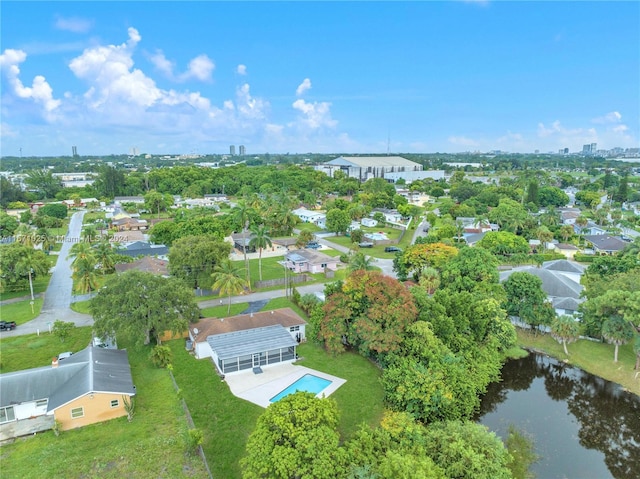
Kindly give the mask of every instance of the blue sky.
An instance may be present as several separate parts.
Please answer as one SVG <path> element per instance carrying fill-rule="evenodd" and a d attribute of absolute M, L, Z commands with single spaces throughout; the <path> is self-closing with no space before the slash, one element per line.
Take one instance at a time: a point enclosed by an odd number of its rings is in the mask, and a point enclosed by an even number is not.
<path fill-rule="evenodd" d="M 230 144 L 246 146 L 247 153 L 379 153 L 488 151 L 498 149 L 513 152 L 554 151 L 565 147 L 578 152 L 585 143 L 598 142 L 598 148 L 639 147 L 640 128 L 640 2 L 514 2 L 492 1 L 408 2 L 34 2 L 1 1 L 0 61 L 1 71 L 1 155 L 44 156 L 70 154 L 74 144 L 82 156 L 129 153 L 133 147 L 148 153 L 228 153 Z"/>

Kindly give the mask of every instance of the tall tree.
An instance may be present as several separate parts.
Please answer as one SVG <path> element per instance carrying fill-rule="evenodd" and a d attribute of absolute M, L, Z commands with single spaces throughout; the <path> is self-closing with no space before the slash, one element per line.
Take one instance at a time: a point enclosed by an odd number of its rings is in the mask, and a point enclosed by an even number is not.
<path fill-rule="evenodd" d="M 246 280 L 246 284 L 250 286 L 250 274 L 249 263 L 247 255 L 247 248 L 248 244 L 246 235 L 250 224 L 250 220 L 254 210 L 247 204 L 246 200 L 239 200 L 232 211 L 233 222 L 238 226 L 242 233 L 242 238 L 243 242 L 242 246 L 245 264 Z"/>
<path fill-rule="evenodd" d="M 580 326 L 578 321 L 574 317 L 566 315 L 561 315 L 561 316 L 554 318 L 551 323 L 551 336 L 563 345 L 564 351 L 567 356 L 569 355 L 567 348 L 567 344 L 574 342 L 579 339 L 580 333 Z"/>
<path fill-rule="evenodd" d="M 40 193 L 44 199 L 56 198 L 54 197 L 62 188 L 62 183 L 58 178 L 54 177 L 52 171 L 48 169 L 42 169 L 38 170 L 33 170 L 28 172 L 26 178 L 24 179 L 25 183 Z"/>
<path fill-rule="evenodd" d="M 33 300 L 33 277 L 36 275 L 44 275 L 48 273 L 49 269 L 48 262 L 42 258 L 43 254 L 42 251 L 37 251 L 32 248 L 28 248 L 23 251 L 23 254 L 16 267 L 22 274 L 28 276 L 31 295 Z"/>
<path fill-rule="evenodd" d="M 97 260 L 95 251 L 88 242 L 82 242 L 72 245 L 68 258 L 73 258 L 72 265 L 72 276 L 75 282 L 75 289 L 82 294 L 84 294 L 97 289 L 97 276 L 96 272 Z"/>
<path fill-rule="evenodd" d="M 621 316 L 616 314 L 608 318 L 603 324 L 602 331 L 602 335 L 607 342 L 614 345 L 614 362 L 618 362 L 618 350 L 620 345 L 624 345 L 632 339 L 634 335 L 634 332 L 630 324 Z"/>
<path fill-rule="evenodd" d="M 160 211 L 166 210 L 167 206 L 166 199 L 164 195 L 154 190 L 153 190 L 144 195 L 144 200 L 145 208 L 151 211 L 156 211 L 158 219 L 160 216 Z"/>
<path fill-rule="evenodd" d="M 259 251 L 259 278 L 262 282 L 262 269 L 261 265 L 262 251 L 266 248 L 272 246 L 272 242 L 270 236 L 269 237 L 270 232 L 265 225 L 257 225 L 251 227 L 252 236 L 249 242 L 249 246 Z"/>
<path fill-rule="evenodd" d="M 165 278 L 148 273 L 136 271 L 127 271 L 107 281 L 105 285 L 91 301 L 91 312 L 94 318 L 94 328 L 97 336 L 104 337 L 116 334 L 128 337 L 135 345 L 149 344 L 151 336 L 155 338 L 157 344 L 161 344 L 161 338 L 165 331 L 180 333 L 186 330 L 189 322 L 196 322 L 200 313 L 192 291 L 178 278 Z"/>
<path fill-rule="evenodd" d="M 242 278 L 240 269 L 236 268 L 231 261 L 227 260 L 216 266 L 212 274 L 213 282 L 213 288 L 218 290 L 221 295 L 228 295 L 228 315 L 230 312 L 231 296 L 238 294 L 248 287 L 248 284 L 246 280 Z"/>
<path fill-rule="evenodd" d="M 499 263 L 497 259 L 490 251 L 480 248 L 462 248 L 456 256 L 448 260 L 444 265 L 442 269 L 442 278 L 443 286 L 452 291 L 467 291 L 496 289 L 495 286 L 499 287 L 499 276 L 497 268 Z"/>
<path fill-rule="evenodd" d="M 333 208 L 327 212 L 326 221 L 326 229 L 339 235 L 344 234 L 347 230 L 351 222 L 349 215 L 346 211 L 341 210 L 337 208 Z"/>
<path fill-rule="evenodd" d="M 374 269 L 373 263 L 374 259 L 366 255 L 362 252 L 356 252 L 351 256 L 349 260 L 348 267 L 349 272 L 352 272 L 360 270 L 368 271 Z"/>
<path fill-rule="evenodd" d="M 40 250 L 35 250 L 19 243 L 12 243 L 7 245 L 0 245 L 0 290 L 5 291 L 20 291 L 28 287 L 29 271 L 33 268 L 34 272 L 39 271 L 47 272 L 49 268 L 49 261 L 46 255 Z M 29 257 L 28 261 L 24 260 Z"/>
<path fill-rule="evenodd" d="M 187 285 L 194 289 L 211 287 L 213 283 L 212 274 L 216 267 L 228 259 L 232 246 L 227 242 L 209 235 L 191 235 L 180 238 L 174 242 L 169 251 L 169 271 L 175 277 L 183 279 Z"/>
<path fill-rule="evenodd" d="M 339 447 L 338 420 L 338 407 L 332 398 L 316 399 L 312 393 L 296 392 L 270 405 L 258 419 L 255 429 L 248 438 L 246 449 L 246 455 L 241 461 L 244 479 L 260 479 L 264 478 L 281 479 L 315 478 L 322 479 L 331 479 L 343 476 L 346 465 L 344 459 L 344 450 Z"/>
<path fill-rule="evenodd" d="M 507 297 L 504 305 L 505 309 L 509 315 L 517 316 L 524 322 L 531 326 L 534 331 L 538 330 L 540 325 L 549 325 L 555 313 L 551 305 L 547 301 L 547 295 L 542 289 L 542 281 L 538 277 L 526 272 L 513 272 L 504 283 L 504 287 Z"/>

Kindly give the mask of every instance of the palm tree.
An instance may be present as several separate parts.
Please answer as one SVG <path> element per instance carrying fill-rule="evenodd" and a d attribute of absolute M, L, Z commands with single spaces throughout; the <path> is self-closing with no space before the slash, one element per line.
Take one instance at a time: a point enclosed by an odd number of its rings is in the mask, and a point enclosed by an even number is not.
<path fill-rule="evenodd" d="M 221 295 L 228 295 L 228 315 L 230 312 L 231 296 L 236 295 L 243 291 L 248 286 L 248 282 L 242 278 L 241 273 L 239 268 L 235 268 L 229 259 L 216 266 L 214 273 L 211 275 L 214 281 L 212 288 L 217 289 Z"/>
<path fill-rule="evenodd" d="M 422 271 L 419 281 L 419 284 L 425 288 L 430 295 L 434 293 L 436 289 L 440 286 L 441 281 L 439 272 L 435 268 L 429 267 L 425 267 Z"/>
<path fill-rule="evenodd" d="M 72 276 L 76 284 L 76 290 L 83 294 L 91 291 L 97 289 L 96 277 L 96 273 L 95 269 L 97 264 L 97 258 L 94 250 L 89 243 L 81 242 L 73 245 L 70 250 L 69 258 L 74 258 L 72 263 L 73 271 Z"/>
<path fill-rule="evenodd" d="M 97 262 L 101 267 L 103 274 L 113 273 L 114 270 L 115 262 L 115 256 L 116 254 L 110 243 L 106 240 L 102 240 L 94 247 L 94 252 Z"/>
<path fill-rule="evenodd" d="M 42 252 L 31 248 L 25 250 L 23 255 L 16 265 L 16 269 L 21 271 L 21 274 L 28 273 L 31 296 L 31 299 L 34 300 L 33 285 L 33 275 L 45 275 L 48 271 L 48 261 Z"/>
<path fill-rule="evenodd" d="M 315 236 L 311 231 L 307 230 L 302 230 L 299 235 L 296 241 L 295 246 L 299 248 L 302 248 L 315 239 Z"/>
<path fill-rule="evenodd" d="M 538 239 L 541 243 L 543 249 L 542 253 L 546 252 L 546 247 L 548 242 L 552 241 L 553 237 L 553 233 L 545 226 L 540 226 L 536 231 L 536 235 Z"/>
<path fill-rule="evenodd" d="M 560 234 L 564 241 L 566 243 L 570 237 L 572 237 L 574 233 L 574 228 L 570 225 L 563 225 L 560 229 Z"/>
<path fill-rule="evenodd" d="M 261 260 L 262 252 L 264 248 L 272 246 L 272 242 L 269 236 L 269 230 L 263 225 L 259 225 L 257 226 L 251 227 L 252 237 L 249 243 L 250 247 L 258 249 L 259 253 L 259 278 L 262 282 L 262 277 Z"/>
<path fill-rule="evenodd" d="M 361 252 L 357 252 L 351 256 L 349 261 L 348 268 L 349 272 L 352 272 L 360 270 L 364 270 L 366 271 L 374 269 L 373 262 L 373 258 L 367 256 Z"/>
<path fill-rule="evenodd" d="M 16 230 L 15 235 L 18 241 L 25 246 L 30 247 L 28 248 L 33 248 L 34 244 L 34 230 L 31 226 L 24 224 L 20 224 Z"/>
<path fill-rule="evenodd" d="M 576 217 L 575 223 L 580 229 L 580 235 L 582 238 L 583 232 L 584 234 L 584 229 L 588 224 L 588 218 L 582 215 L 580 215 L 577 219 Z"/>
<path fill-rule="evenodd" d="M 246 281 L 250 286 L 250 276 L 249 263 L 247 257 L 247 245 L 246 234 L 250 221 L 250 217 L 252 210 L 245 200 L 239 200 L 232 211 L 234 222 L 241 227 L 243 244 L 242 244 L 246 274 Z"/>
<path fill-rule="evenodd" d="M 98 234 L 97 230 L 95 225 L 88 225 L 83 228 L 83 229 L 81 233 L 82 238 L 91 243 L 95 241 Z"/>
<path fill-rule="evenodd" d="M 42 250 L 47 254 L 55 242 L 55 237 L 50 234 L 46 228 L 39 228 L 36 232 L 36 236 L 42 245 Z"/>
<path fill-rule="evenodd" d="M 618 350 L 620 345 L 624 345 L 633 338 L 634 333 L 630 324 L 622 316 L 614 315 L 603 323 L 602 330 L 602 334 L 607 342 L 615 345 L 614 354 L 614 362 L 618 362 Z"/>
<path fill-rule="evenodd" d="M 566 355 L 568 356 L 567 344 L 574 342 L 580 337 L 580 327 L 578 322 L 572 317 L 567 315 L 563 315 L 553 319 L 551 325 L 551 336 L 562 344 Z"/>

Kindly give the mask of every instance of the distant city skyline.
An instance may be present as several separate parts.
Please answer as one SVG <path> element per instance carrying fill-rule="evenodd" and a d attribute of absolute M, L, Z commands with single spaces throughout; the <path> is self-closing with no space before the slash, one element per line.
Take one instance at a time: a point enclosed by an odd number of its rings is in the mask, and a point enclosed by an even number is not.
<path fill-rule="evenodd" d="M 364 154 L 496 151 L 531 153 L 583 152 L 586 144 L 603 150 L 638 148 L 640 141 L 640 3 L 636 2 L 518 2 L 489 1 L 409 2 L 23 2 L 3 1 L 0 28 L 1 103 L 0 156 L 32 156 L 128 154 L 134 148 L 138 153 L 226 154 L 233 144 L 239 153 L 343 153 Z"/>

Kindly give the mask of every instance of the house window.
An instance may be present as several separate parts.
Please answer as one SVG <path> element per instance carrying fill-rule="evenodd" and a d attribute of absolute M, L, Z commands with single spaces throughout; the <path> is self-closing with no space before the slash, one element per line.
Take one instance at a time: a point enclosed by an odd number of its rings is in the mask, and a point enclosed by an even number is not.
<path fill-rule="evenodd" d="M 16 420 L 15 419 L 14 408 L 13 406 L 10 406 L 6 407 L 0 408 L 0 424 L 8 422 Z"/>
<path fill-rule="evenodd" d="M 41 399 L 36 401 L 36 407 L 46 407 L 48 403 L 48 399 Z"/>
<path fill-rule="evenodd" d="M 75 408 L 71 409 L 71 417 L 72 419 L 85 417 L 84 416 L 84 408 L 82 407 L 77 407 L 79 408 Z"/>
<path fill-rule="evenodd" d="M 290 332 L 295 332 L 300 330 L 300 326 L 298 325 L 299 326 L 294 326 L 290 327 Z"/>
<path fill-rule="evenodd" d="M 325 268 L 328 266 L 326 265 L 328 264 L 325 263 L 321 264 L 322 269 L 323 268 Z"/>
<path fill-rule="evenodd" d="M 117 408 L 119 405 L 119 400 L 117 399 L 113 399 L 115 400 L 111 400 L 110 403 L 111 408 Z"/>

